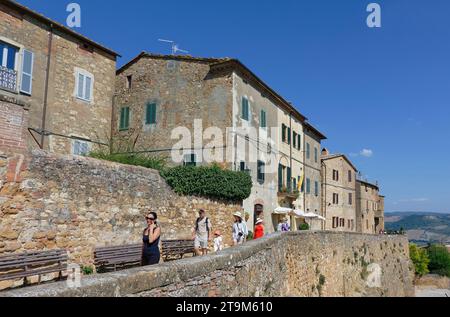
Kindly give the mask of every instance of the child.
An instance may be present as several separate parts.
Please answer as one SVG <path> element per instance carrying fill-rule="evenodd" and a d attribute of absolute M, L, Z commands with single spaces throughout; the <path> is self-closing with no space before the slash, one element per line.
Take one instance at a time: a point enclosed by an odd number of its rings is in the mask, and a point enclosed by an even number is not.
<path fill-rule="evenodd" d="M 220 231 L 216 231 L 214 234 L 215 238 L 214 239 L 214 251 L 217 252 L 222 251 L 224 247 L 223 243 L 223 239 L 221 235 Z"/>
<path fill-rule="evenodd" d="M 260 238 L 264 237 L 264 223 L 262 219 L 258 218 L 256 222 L 255 228 L 254 232 L 255 230 L 254 238 L 255 240 Z"/>

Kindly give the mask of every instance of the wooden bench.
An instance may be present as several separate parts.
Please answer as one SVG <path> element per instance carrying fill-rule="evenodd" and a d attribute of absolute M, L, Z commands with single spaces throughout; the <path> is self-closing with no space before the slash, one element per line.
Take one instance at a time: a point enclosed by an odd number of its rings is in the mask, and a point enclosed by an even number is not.
<path fill-rule="evenodd" d="M 38 283 L 41 283 L 41 274 L 59 273 L 58 279 L 62 279 L 63 275 L 63 272 L 67 270 L 67 264 L 68 258 L 66 250 L 52 250 L 50 251 L 32 252 L 17 254 L 13 254 L 0 257 L 0 281 L 11 280 L 22 278 L 24 279 L 24 285 L 28 284 L 26 277 L 37 276 L 39 277 Z"/>
<path fill-rule="evenodd" d="M 139 266 L 141 265 L 142 255 L 142 244 L 134 244 L 128 245 L 96 248 L 94 252 L 94 263 L 99 273 L 111 271 L 115 271 Z M 174 260 L 183 258 L 185 254 L 195 254 L 194 243 L 192 240 L 162 240 L 162 250 L 161 255 L 165 262 L 166 261 Z"/>

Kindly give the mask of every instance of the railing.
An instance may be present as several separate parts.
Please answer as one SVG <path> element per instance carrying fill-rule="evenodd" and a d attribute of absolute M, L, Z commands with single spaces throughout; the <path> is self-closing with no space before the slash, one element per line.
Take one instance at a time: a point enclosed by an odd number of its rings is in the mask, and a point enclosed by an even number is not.
<path fill-rule="evenodd" d="M 14 70 L 6 68 L 7 67 L 0 66 L 0 89 L 11 91 L 13 92 L 17 91 L 17 72 Z"/>

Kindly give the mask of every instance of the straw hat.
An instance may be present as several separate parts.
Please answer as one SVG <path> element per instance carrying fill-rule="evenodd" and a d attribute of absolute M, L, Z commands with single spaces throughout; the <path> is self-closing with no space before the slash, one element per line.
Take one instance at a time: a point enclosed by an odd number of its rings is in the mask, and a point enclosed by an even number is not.
<path fill-rule="evenodd" d="M 234 213 L 233 216 L 243 219 L 242 213 L 238 211 Z"/>
<path fill-rule="evenodd" d="M 256 225 L 261 224 L 259 223 L 263 223 L 263 220 L 259 218 L 256 220 Z"/>
<path fill-rule="evenodd" d="M 218 230 L 217 229 L 214 233 L 215 236 L 221 236 L 221 232 Z"/>

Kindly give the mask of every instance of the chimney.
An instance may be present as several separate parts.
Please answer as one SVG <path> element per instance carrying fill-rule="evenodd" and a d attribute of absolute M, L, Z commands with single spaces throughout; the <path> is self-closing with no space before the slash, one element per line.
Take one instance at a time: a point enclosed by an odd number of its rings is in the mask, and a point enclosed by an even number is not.
<path fill-rule="evenodd" d="M 324 156 L 328 156 L 330 154 L 327 148 L 323 148 L 322 151 L 321 155 Z"/>

